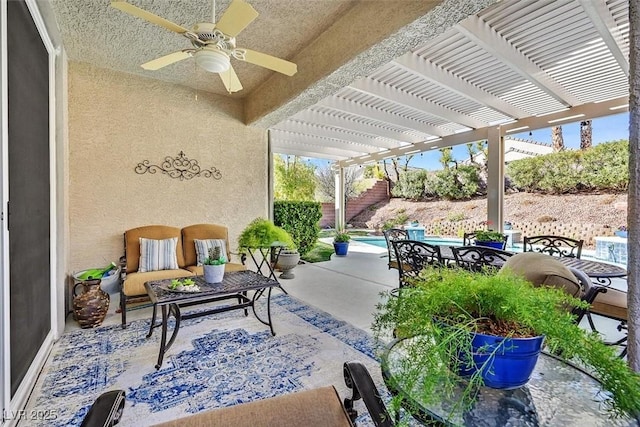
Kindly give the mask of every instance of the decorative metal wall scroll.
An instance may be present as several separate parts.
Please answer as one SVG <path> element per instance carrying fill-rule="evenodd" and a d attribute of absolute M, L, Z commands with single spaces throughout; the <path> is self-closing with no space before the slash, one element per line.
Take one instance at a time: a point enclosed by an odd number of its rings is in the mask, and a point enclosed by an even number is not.
<path fill-rule="evenodd" d="M 189 180 L 195 177 L 213 178 L 217 180 L 221 179 L 222 175 L 219 169 L 212 167 L 209 169 L 201 169 L 197 160 L 190 159 L 185 156 L 184 152 L 180 151 L 179 155 L 174 158 L 167 156 L 160 166 L 156 165 L 150 165 L 149 161 L 145 160 L 138 164 L 135 169 L 135 173 L 142 174 L 146 173 L 155 174 L 158 170 L 172 178 L 183 180 Z"/>

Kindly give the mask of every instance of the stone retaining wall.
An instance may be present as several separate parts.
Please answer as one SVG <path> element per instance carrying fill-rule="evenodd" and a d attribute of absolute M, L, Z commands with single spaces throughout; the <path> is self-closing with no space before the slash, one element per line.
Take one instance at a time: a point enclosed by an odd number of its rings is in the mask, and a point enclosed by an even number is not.
<path fill-rule="evenodd" d="M 613 236 L 613 230 L 609 227 L 595 224 L 573 223 L 569 224 L 554 222 L 536 223 L 512 222 L 512 229 L 522 231 L 522 236 L 547 235 L 559 235 L 576 239 L 584 239 L 586 247 L 595 248 L 595 237 L 600 236 Z M 446 237 L 462 237 L 463 233 L 486 228 L 484 224 L 478 221 L 468 221 L 447 221 L 435 222 L 428 224 L 421 224 L 425 229 L 425 235 L 434 235 Z"/>

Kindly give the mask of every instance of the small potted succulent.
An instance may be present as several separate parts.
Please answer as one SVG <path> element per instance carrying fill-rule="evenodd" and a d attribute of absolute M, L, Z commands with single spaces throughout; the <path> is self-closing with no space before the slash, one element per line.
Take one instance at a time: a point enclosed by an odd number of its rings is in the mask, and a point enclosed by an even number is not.
<path fill-rule="evenodd" d="M 339 256 L 346 256 L 348 252 L 348 248 L 351 237 L 347 232 L 343 231 L 337 231 L 334 236 L 333 243 L 335 253 Z"/>
<path fill-rule="evenodd" d="M 504 234 L 500 232 L 491 230 L 478 230 L 474 232 L 475 234 L 475 244 L 479 246 L 484 246 L 491 247 L 497 249 L 503 249 L 505 240 Z"/>
<path fill-rule="evenodd" d="M 217 246 L 209 249 L 209 256 L 203 261 L 204 279 L 207 283 L 220 283 L 223 279 L 225 270 L 226 258 L 221 255 L 221 247 Z"/>

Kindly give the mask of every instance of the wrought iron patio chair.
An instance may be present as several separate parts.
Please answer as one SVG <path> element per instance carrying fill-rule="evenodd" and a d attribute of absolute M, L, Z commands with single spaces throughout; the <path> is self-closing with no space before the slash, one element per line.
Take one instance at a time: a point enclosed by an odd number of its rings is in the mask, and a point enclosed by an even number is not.
<path fill-rule="evenodd" d="M 480 246 L 463 246 L 461 247 L 451 247 L 455 259 L 456 265 L 462 268 L 473 271 L 491 270 L 498 271 L 503 265 L 514 253 L 488 247 Z"/>
<path fill-rule="evenodd" d="M 561 257 L 569 257 L 580 258 L 584 241 L 562 236 L 548 235 L 540 235 L 538 236 L 525 236 L 523 244 L 523 252 L 536 252 L 545 253 L 552 256 Z"/>
<path fill-rule="evenodd" d="M 398 263 L 399 279 L 399 288 L 409 285 L 410 279 L 416 277 L 426 266 L 442 266 L 444 265 L 439 246 L 412 240 L 398 240 L 392 242 Z"/>
<path fill-rule="evenodd" d="M 467 232 L 469 233 L 464 233 L 463 238 L 463 246 L 471 246 L 475 244 L 476 240 L 476 232 Z M 502 250 L 506 249 L 506 245 L 508 240 L 508 236 L 504 234 L 504 238 L 502 246 Z"/>
<path fill-rule="evenodd" d="M 407 230 L 395 228 L 392 228 L 384 231 L 384 235 L 386 242 L 388 250 L 388 269 L 394 268 L 398 269 L 398 263 L 396 259 L 395 251 L 393 247 L 392 242 L 398 240 L 409 240 L 409 234 Z"/>
<path fill-rule="evenodd" d="M 597 331 L 592 315 L 602 316 L 619 322 L 617 329 L 620 333 L 624 331 L 624 336 L 617 340 L 608 342 L 610 345 L 623 347 L 619 357 L 624 357 L 627 353 L 627 333 L 628 327 L 627 292 L 614 288 L 610 287 L 592 286 L 599 291 L 594 293 L 593 297 L 590 302 L 590 307 L 585 313 L 589 326 L 593 331 Z"/>

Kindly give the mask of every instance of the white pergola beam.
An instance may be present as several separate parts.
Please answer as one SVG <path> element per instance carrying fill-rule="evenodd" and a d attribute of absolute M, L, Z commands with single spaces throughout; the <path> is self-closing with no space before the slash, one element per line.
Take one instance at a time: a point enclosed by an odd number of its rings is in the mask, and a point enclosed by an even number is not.
<path fill-rule="evenodd" d="M 480 128 L 485 127 L 489 124 L 487 123 L 456 111 L 452 109 L 446 108 L 434 102 L 423 99 L 393 87 L 370 78 L 360 80 L 349 86 L 349 89 L 355 90 L 360 92 L 396 103 L 406 107 L 430 114 L 444 119 L 456 124 L 463 125 L 470 128 Z"/>
<path fill-rule="evenodd" d="M 626 76 L 629 76 L 629 62 L 621 47 L 620 43 L 623 38 L 606 4 L 603 0 L 577 0 L 580 4 L 589 18 L 611 53 Z"/>
<path fill-rule="evenodd" d="M 557 125 L 593 119 L 610 115 L 619 114 L 628 111 L 628 98 L 627 96 L 600 102 L 595 102 L 573 107 L 564 111 L 545 115 L 528 117 L 511 123 L 502 125 L 503 134 L 508 134 L 509 130 L 521 128 L 521 131 L 529 130 L 544 129 Z M 566 120 L 561 120 L 564 118 L 570 118 Z"/>
<path fill-rule="evenodd" d="M 342 148 L 332 147 L 324 145 L 311 144 L 293 140 L 279 139 L 273 135 L 272 138 L 273 148 L 274 152 L 282 153 L 282 150 L 290 148 L 294 150 L 305 151 L 309 153 L 302 156 L 309 157 L 328 158 L 327 155 L 336 156 L 345 160 L 350 158 L 357 157 L 367 154 L 366 152 L 353 151 Z"/>
<path fill-rule="evenodd" d="M 380 126 L 355 121 L 314 110 L 312 106 L 309 110 L 305 110 L 295 115 L 293 119 L 298 120 L 312 124 L 331 126 L 337 128 L 356 131 L 378 136 L 378 137 L 396 140 L 400 142 L 413 143 L 422 141 L 422 138 L 383 127 L 385 123 L 380 122 Z"/>
<path fill-rule="evenodd" d="M 567 90 L 499 34 L 492 29 L 485 21 L 476 16 L 471 16 L 455 26 L 456 30 L 494 57 L 527 80 L 549 96 L 566 106 L 580 105 L 581 101 Z"/>
<path fill-rule="evenodd" d="M 504 115 L 515 119 L 525 117 L 531 114 L 460 78 L 413 53 L 407 53 L 392 63 L 402 68 L 434 83 L 460 96 L 499 112 Z"/>
<path fill-rule="evenodd" d="M 431 136 L 443 136 L 449 133 L 444 130 L 435 126 L 375 108 L 362 104 L 347 100 L 341 97 L 333 96 L 322 101 L 318 104 L 330 108 L 372 119 L 390 123 L 394 125 L 417 131 L 423 133 L 426 137 Z"/>
<path fill-rule="evenodd" d="M 360 155 L 372 153 L 380 151 L 380 147 L 356 143 L 348 140 L 322 137 L 305 133 L 298 133 L 280 130 L 278 129 L 271 129 L 271 138 L 276 141 L 288 141 L 316 146 L 332 148 L 336 148 L 357 153 L 356 155 Z"/>
<path fill-rule="evenodd" d="M 362 134 L 323 125 L 316 125 L 295 120 L 288 120 L 272 128 L 276 130 L 315 136 L 325 138 L 329 138 L 351 142 L 368 146 L 386 149 L 390 148 L 394 148 L 401 144 L 400 141 L 369 135 Z"/>

